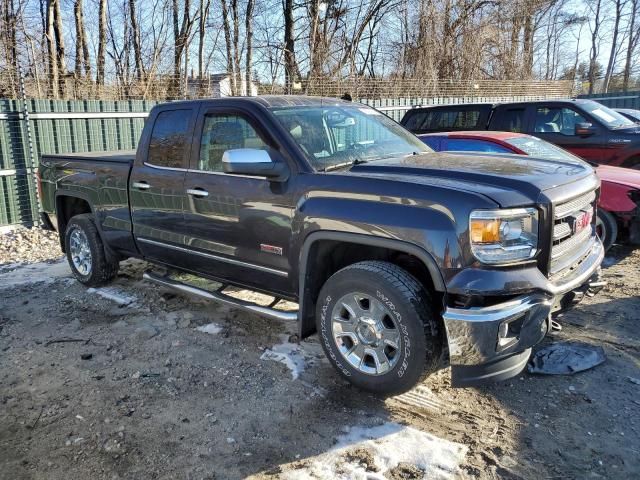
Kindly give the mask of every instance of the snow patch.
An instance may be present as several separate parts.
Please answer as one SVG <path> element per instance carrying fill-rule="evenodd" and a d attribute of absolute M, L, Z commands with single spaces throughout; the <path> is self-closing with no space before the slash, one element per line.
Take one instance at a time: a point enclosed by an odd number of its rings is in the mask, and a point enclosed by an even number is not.
<path fill-rule="evenodd" d="M 71 273 L 68 264 L 64 259 L 53 263 L 49 263 L 43 262 L 19 266 L 7 272 L 0 274 L 0 290 L 20 286 L 38 283 L 42 283 L 49 284 L 60 278 L 70 277 Z"/>
<path fill-rule="evenodd" d="M 313 478 L 324 478 L 364 480 L 386 480 L 385 474 L 401 463 L 411 464 L 424 471 L 424 478 L 433 479 L 449 479 L 459 477 L 459 466 L 464 460 L 467 450 L 467 446 L 445 440 L 419 430 L 392 422 L 374 427 L 347 427 L 347 433 L 337 438 L 337 445 L 328 452 L 307 460 L 302 468 L 284 472 L 280 478 L 290 480 L 299 480 Z M 370 452 L 373 463 L 359 461 L 356 450 Z"/>
<path fill-rule="evenodd" d="M 213 335 L 220 333 L 222 331 L 222 327 L 215 323 L 212 323 L 197 327 L 196 326 L 195 330 Z"/>
<path fill-rule="evenodd" d="M 113 301 L 118 304 L 124 306 L 130 305 L 135 303 L 137 299 L 136 297 L 127 294 L 114 287 L 103 287 L 101 288 L 91 288 L 87 289 L 87 293 L 95 293 L 104 298 Z"/>
<path fill-rule="evenodd" d="M 306 368 L 305 354 L 299 344 L 289 343 L 287 335 L 280 335 L 282 342 L 273 346 L 269 349 L 266 349 L 259 359 L 263 360 L 267 360 L 279 362 L 285 364 L 291 372 L 293 380 L 297 380 L 299 376 Z"/>

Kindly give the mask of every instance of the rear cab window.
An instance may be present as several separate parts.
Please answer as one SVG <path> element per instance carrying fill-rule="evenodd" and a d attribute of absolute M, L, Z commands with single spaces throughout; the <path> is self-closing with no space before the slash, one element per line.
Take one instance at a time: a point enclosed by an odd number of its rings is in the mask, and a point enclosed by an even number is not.
<path fill-rule="evenodd" d="M 176 109 L 174 110 L 164 110 L 159 113 L 155 119 L 149 142 L 147 159 L 147 163 L 153 166 L 168 168 L 187 168 L 187 156 L 190 145 L 190 139 L 189 135 L 193 116 L 193 109 Z"/>
<path fill-rule="evenodd" d="M 483 106 L 474 107 L 464 106 L 465 107 L 447 106 L 448 107 L 435 107 L 422 109 L 406 115 L 406 119 L 402 123 L 407 129 L 413 132 L 420 133 L 440 131 L 473 130 L 484 129 L 481 120 L 483 117 Z"/>

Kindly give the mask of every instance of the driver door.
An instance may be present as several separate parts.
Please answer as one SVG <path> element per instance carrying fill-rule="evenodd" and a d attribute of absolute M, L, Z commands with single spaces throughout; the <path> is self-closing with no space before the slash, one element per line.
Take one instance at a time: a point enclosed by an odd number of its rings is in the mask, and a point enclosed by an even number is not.
<path fill-rule="evenodd" d="M 604 146 L 602 136 L 601 127 L 576 109 L 563 105 L 551 104 L 547 105 L 537 105 L 534 112 L 534 131 L 533 135 L 565 149 L 584 159 L 598 162 L 602 160 Z M 578 123 L 590 123 L 598 129 L 593 135 L 586 137 L 576 135 L 575 129 Z"/>
<path fill-rule="evenodd" d="M 222 159 L 225 151 L 235 149 L 266 149 L 275 143 L 261 130 L 249 115 L 240 110 L 215 107 L 206 109 L 198 121 L 190 166 L 185 179 L 185 191 L 187 195 L 184 212 L 185 234 L 192 253 L 190 269 L 223 280 L 228 279 L 249 287 L 269 285 L 272 290 L 290 293 L 291 287 L 289 249 L 292 228 L 293 206 L 288 182 L 271 182 L 268 178 L 224 173 Z"/>

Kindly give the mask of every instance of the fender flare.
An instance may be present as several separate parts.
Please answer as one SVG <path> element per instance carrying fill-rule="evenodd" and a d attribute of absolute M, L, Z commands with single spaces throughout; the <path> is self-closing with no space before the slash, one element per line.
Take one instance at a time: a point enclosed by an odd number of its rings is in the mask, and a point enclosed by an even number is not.
<path fill-rule="evenodd" d="M 89 196 L 81 192 L 70 190 L 57 190 L 55 193 L 54 202 L 56 214 L 58 218 L 58 232 L 61 244 L 61 248 L 64 248 L 63 242 L 64 244 L 65 231 L 61 230 L 59 220 L 60 216 L 60 212 L 58 212 L 58 201 L 59 197 L 73 197 L 84 201 L 88 204 L 91 214 L 94 218 L 95 225 L 106 252 L 109 255 L 118 258 L 118 256 L 105 241 L 101 225 L 98 221 L 94 207 L 89 198 Z"/>
<path fill-rule="evenodd" d="M 300 250 L 299 267 L 299 312 L 298 316 L 299 324 L 299 338 L 304 338 L 310 335 L 315 329 L 315 310 L 306 297 L 305 285 L 307 274 L 307 265 L 311 248 L 316 241 L 329 240 L 386 248 L 402 252 L 416 257 L 425 265 L 431 277 L 435 291 L 446 293 L 446 286 L 439 267 L 432 255 L 424 249 L 414 244 L 401 240 L 372 236 L 364 234 L 330 231 L 314 231 L 306 237 Z"/>

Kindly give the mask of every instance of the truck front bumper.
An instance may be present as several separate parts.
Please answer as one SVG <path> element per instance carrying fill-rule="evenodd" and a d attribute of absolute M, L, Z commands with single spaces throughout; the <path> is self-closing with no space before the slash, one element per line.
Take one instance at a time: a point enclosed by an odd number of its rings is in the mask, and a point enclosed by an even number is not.
<path fill-rule="evenodd" d="M 501 303 L 485 307 L 455 308 L 447 307 L 443 315 L 448 341 L 453 386 L 467 386 L 480 384 L 490 381 L 507 379 L 517 375 L 524 369 L 531 353 L 532 347 L 540 341 L 548 331 L 551 314 L 569 308 L 579 301 L 586 294 L 592 294 L 602 289 L 605 283 L 600 280 L 600 266 L 605 251 L 597 240 L 588 255 L 571 274 L 563 279 L 562 283 L 553 284 L 547 280 L 536 289 Z"/>

